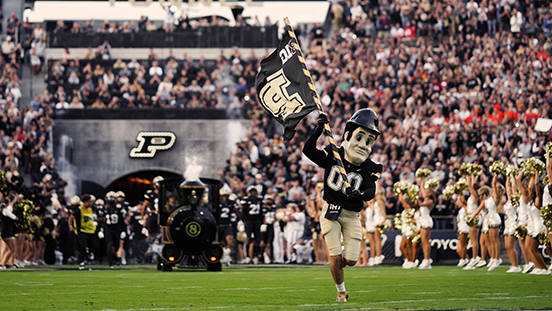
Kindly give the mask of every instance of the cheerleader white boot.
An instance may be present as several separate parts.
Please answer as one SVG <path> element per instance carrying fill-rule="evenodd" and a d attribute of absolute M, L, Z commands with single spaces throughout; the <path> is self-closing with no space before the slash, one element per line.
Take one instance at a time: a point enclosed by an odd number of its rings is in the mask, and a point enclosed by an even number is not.
<path fill-rule="evenodd" d="M 424 259 L 418 268 L 419 269 L 430 269 L 432 268 L 430 260 Z"/>
<path fill-rule="evenodd" d="M 374 257 L 370 257 L 368 261 L 367 266 L 374 266 L 375 264 L 375 259 Z"/>
<path fill-rule="evenodd" d="M 470 259 L 469 263 L 462 269 L 464 270 L 474 270 L 476 265 L 477 264 L 479 263 L 481 258 L 478 256 L 475 258 Z"/>
<path fill-rule="evenodd" d="M 463 259 L 460 259 L 457 265 L 458 267 L 462 267 L 467 265 L 467 264 L 471 261 L 467 258 Z"/>
<path fill-rule="evenodd" d="M 533 263 L 534 262 L 529 262 L 528 264 L 524 265 L 524 269 L 523 269 L 522 273 L 527 274 L 525 273 L 530 273 L 534 268 L 535 267 Z"/>
<path fill-rule="evenodd" d="M 505 273 L 518 273 L 522 271 L 522 269 L 518 266 L 511 266 L 509 270 Z"/>

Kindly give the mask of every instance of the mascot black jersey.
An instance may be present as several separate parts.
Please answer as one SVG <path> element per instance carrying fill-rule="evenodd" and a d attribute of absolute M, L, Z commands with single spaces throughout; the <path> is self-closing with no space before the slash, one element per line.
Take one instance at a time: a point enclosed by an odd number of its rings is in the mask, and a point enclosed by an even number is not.
<path fill-rule="evenodd" d="M 339 170 L 337 161 L 334 159 L 330 144 L 324 150 L 320 150 L 316 147 L 316 143 L 319 137 L 322 133 L 323 128 L 319 126 L 311 136 L 306 141 L 303 149 L 303 153 L 316 164 L 325 169 L 324 184 L 324 194 L 323 198 L 328 204 L 332 204 L 340 206 L 345 209 L 359 212 L 363 209 L 364 201 L 368 201 L 374 198 L 376 187 L 375 183 L 381 176 L 383 168 L 381 164 L 377 163 L 370 159 L 368 159 L 359 166 L 354 165 L 348 162 L 344 158 L 344 152 L 342 146 L 338 149 L 351 187 L 362 192 L 362 200 L 352 197 L 347 196 L 342 177 Z"/>

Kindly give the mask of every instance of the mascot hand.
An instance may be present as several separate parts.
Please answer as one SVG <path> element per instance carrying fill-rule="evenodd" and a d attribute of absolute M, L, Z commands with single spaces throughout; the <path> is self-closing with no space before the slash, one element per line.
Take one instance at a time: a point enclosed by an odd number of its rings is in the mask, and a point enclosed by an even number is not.
<path fill-rule="evenodd" d="M 122 240 L 126 238 L 126 232 L 122 231 L 124 232 L 121 232 L 120 237 L 121 241 Z"/>
<path fill-rule="evenodd" d="M 323 113 L 320 113 L 318 119 L 318 123 L 320 126 L 324 126 L 324 124 L 328 124 L 329 123 L 329 119 L 327 114 Z"/>
<path fill-rule="evenodd" d="M 362 200 L 362 193 L 358 190 L 351 187 L 347 187 L 349 188 L 346 188 L 346 195 L 349 197 L 353 197 Z"/>

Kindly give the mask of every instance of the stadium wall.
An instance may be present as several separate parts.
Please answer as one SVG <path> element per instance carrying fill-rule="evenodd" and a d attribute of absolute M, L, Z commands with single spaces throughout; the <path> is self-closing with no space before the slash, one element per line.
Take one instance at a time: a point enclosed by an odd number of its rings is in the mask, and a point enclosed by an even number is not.
<path fill-rule="evenodd" d="M 218 178 L 217 171 L 223 168 L 230 152 L 238 141 L 244 138 L 250 125 L 247 120 L 215 120 L 119 119 L 57 119 L 53 132 L 54 152 L 59 173 L 69 183 L 66 195 L 81 194 L 82 184 L 95 184 L 105 189 L 122 177 L 146 171 L 156 171 L 182 175 L 189 166 L 199 166 L 203 168 L 200 177 Z"/>

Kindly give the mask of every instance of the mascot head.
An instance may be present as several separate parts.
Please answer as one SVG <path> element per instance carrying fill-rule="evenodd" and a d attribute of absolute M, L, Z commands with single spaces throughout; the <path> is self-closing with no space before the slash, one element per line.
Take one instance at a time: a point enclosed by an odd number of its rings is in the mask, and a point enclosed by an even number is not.
<path fill-rule="evenodd" d="M 378 128 L 379 122 L 378 117 L 374 111 L 370 109 L 360 109 L 347 121 L 343 137 L 345 158 L 349 162 L 355 165 L 359 165 L 366 161 L 371 153 L 373 144 L 380 134 Z"/>

